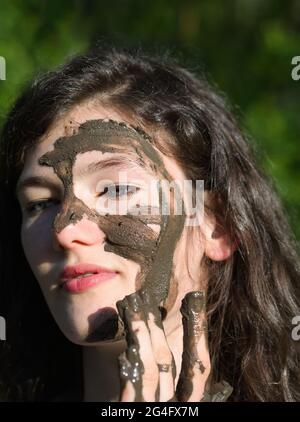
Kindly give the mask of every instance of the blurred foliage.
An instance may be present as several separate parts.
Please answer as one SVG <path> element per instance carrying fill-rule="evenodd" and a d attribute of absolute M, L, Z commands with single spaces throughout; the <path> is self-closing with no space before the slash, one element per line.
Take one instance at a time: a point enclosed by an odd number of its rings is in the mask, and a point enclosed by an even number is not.
<path fill-rule="evenodd" d="M 172 0 L 63 0 L 0 0 L 0 56 L 5 57 L 7 65 L 7 81 L 0 81 L 0 125 L 7 111 L 25 83 L 34 75 L 63 62 L 66 56 L 82 51 L 97 40 L 112 40 L 116 45 L 143 46 L 153 51 L 168 50 L 193 71 L 205 73 L 209 80 L 236 105 L 235 111 L 251 138 L 255 139 L 264 167 L 272 176 L 285 203 L 298 239 L 300 240 L 300 157 L 299 151 L 300 121 L 299 117 L 300 81 L 293 81 L 291 77 L 291 57 L 300 55 L 300 0 L 294 0 Z"/>

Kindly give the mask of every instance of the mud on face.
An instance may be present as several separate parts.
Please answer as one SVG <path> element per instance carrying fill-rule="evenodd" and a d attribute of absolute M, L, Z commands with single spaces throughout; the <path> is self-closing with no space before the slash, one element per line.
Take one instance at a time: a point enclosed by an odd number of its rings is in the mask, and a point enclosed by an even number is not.
<path fill-rule="evenodd" d="M 113 215 L 109 214 L 101 215 L 94 209 L 90 208 L 74 194 L 73 173 L 74 165 L 79 155 L 92 151 L 96 151 L 125 154 L 129 152 L 136 154 L 138 160 L 153 171 L 155 177 L 171 180 L 159 155 L 152 145 L 152 138 L 140 128 L 116 121 L 99 119 L 88 121 L 79 126 L 78 131 L 70 136 L 59 138 L 54 144 L 54 149 L 42 156 L 39 160 L 39 164 L 51 166 L 64 185 L 64 196 L 61 210 L 54 220 L 53 229 L 58 233 L 70 224 L 75 224 L 85 216 L 96 224 L 106 234 L 104 251 L 115 253 L 124 258 L 132 260 L 140 265 L 140 270 L 136 280 L 136 290 L 143 289 L 151 299 L 151 303 L 155 306 L 162 305 L 169 293 L 175 247 L 183 229 L 185 218 L 184 212 L 180 215 L 159 215 L 155 212 L 144 215 Z M 103 331 L 99 332 L 98 340 L 108 340 L 117 339 L 123 336 L 123 325 L 120 319 L 110 311 Z M 158 224 L 160 228 L 159 234 L 150 228 L 149 224 Z M 89 341 L 95 341 L 96 336 L 92 334 Z M 160 199 L 161 204 L 164 193 L 162 193 Z"/>

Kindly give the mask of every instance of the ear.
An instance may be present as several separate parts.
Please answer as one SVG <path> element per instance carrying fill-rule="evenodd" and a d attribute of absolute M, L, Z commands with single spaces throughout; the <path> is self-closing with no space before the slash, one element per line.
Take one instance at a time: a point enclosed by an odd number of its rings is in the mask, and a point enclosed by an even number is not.
<path fill-rule="evenodd" d="M 204 246 L 204 254 L 209 258 L 214 261 L 223 261 L 231 257 L 237 247 L 237 242 L 231 238 L 225 227 L 223 227 L 217 220 L 217 218 L 210 211 L 209 213 L 205 213 L 201 230 L 203 238 Z"/>

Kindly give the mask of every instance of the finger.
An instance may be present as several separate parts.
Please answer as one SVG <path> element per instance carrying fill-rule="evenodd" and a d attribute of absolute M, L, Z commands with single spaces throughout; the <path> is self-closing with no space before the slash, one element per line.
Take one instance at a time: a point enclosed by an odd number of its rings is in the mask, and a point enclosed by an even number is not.
<path fill-rule="evenodd" d="M 121 393 L 120 402 L 134 402 L 135 400 L 135 389 L 131 381 L 127 381 L 122 389 Z"/>
<path fill-rule="evenodd" d="M 205 308 L 205 293 L 199 291 L 188 293 L 183 300 L 181 309 L 183 325 L 183 345 L 182 366 L 176 390 L 176 395 L 179 401 L 200 401 L 203 396 L 206 382 L 210 372 L 210 362 L 207 338 L 207 328 Z"/>
<path fill-rule="evenodd" d="M 147 313 L 145 312 L 144 305 L 138 292 L 128 296 L 128 301 L 135 313 L 139 315 L 139 318 L 132 321 L 132 326 L 135 332 L 138 343 L 139 354 L 142 362 L 144 370 L 142 376 L 142 397 L 144 401 L 158 401 L 158 389 L 159 383 L 158 370 L 153 352 L 149 330 L 147 322 Z"/>
<path fill-rule="evenodd" d="M 132 320 L 140 318 L 137 314 L 131 310 L 131 307 L 128 301 L 128 297 L 126 297 L 122 300 L 117 302 L 117 306 L 120 317 L 124 325 L 125 335 L 126 335 L 127 347 L 126 352 L 122 354 L 119 358 L 121 385 L 121 401 L 142 401 L 140 396 L 141 390 L 142 375 L 144 370 L 142 362 L 139 355 L 139 346 L 137 338 L 132 325 Z"/>
<path fill-rule="evenodd" d="M 131 373 L 133 371 L 133 367 L 126 357 L 126 353 L 124 351 L 119 357 L 119 361 L 120 373 L 121 383 L 120 402 L 133 402 L 135 399 L 136 395 L 134 385 L 131 380 L 133 376 Z"/>
<path fill-rule="evenodd" d="M 151 341 L 146 318 L 141 300 L 138 294 L 135 293 L 126 297 L 125 308 L 123 315 L 126 333 L 126 338 L 128 345 L 126 352 L 126 357 L 132 369 L 128 374 L 127 378 L 133 384 L 135 391 L 135 397 L 134 401 L 153 401 L 157 400 L 158 382 L 158 370 L 153 353 L 152 348 Z"/>
<path fill-rule="evenodd" d="M 222 382 L 215 384 L 211 387 L 209 392 L 205 390 L 205 393 L 201 401 L 202 402 L 223 402 L 227 401 L 233 390 L 233 389 L 230 385 L 230 384 L 225 381 L 222 381 Z"/>
<path fill-rule="evenodd" d="M 144 372 L 142 376 L 142 396 L 144 401 L 159 401 L 159 375 L 158 370 L 152 349 L 152 347 L 149 332 L 145 322 L 141 321 L 133 323 L 137 330 L 137 336 L 140 346 L 140 356 L 144 366 Z"/>
<path fill-rule="evenodd" d="M 168 345 L 164 331 L 160 312 L 157 304 L 152 299 L 148 292 L 141 290 L 140 294 L 144 307 L 147 318 L 147 320 L 153 353 L 159 372 L 159 401 L 163 402 L 168 401 L 174 398 L 175 390 L 174 384 L 176 375 L 176 371 L 175 362 L 171 351 Z"/>

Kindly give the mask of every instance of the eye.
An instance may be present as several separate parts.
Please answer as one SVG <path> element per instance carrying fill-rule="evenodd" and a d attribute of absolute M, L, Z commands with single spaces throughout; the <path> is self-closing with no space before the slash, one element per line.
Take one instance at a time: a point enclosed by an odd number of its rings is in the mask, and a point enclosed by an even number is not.
<path fill-rule="evenodd" d="M 134 194 L 138 191 L 140 190 L 140 188 L 136 186 L 132 185 L 111 185 L 106 187 L 105 187 L 102 192 L 99 193 L 98 196 L 102 196 L 106 194 L 108 194 L 109 199 L 113 199 L 120 198 L 125 195 L 130 196 Z"/>
<path fill-rule="evenodd" d="M 52 199 L 39 199 L 41 200 L 32 201 L 28 202 L 26 206 L 25 205 L 25 210 L 28 215 L 34 215 L 38 214 L 42 212 L 46 209 L 50 207 L 52 205 L 56 205 L 60 202 L 58 200 Z"/>

